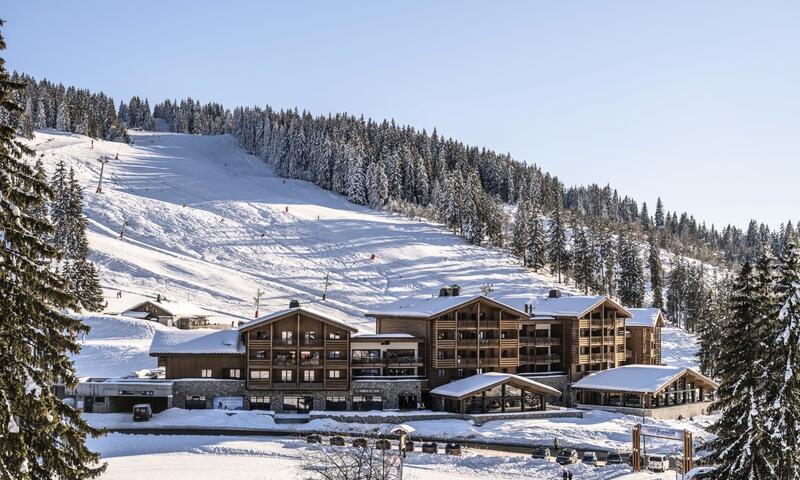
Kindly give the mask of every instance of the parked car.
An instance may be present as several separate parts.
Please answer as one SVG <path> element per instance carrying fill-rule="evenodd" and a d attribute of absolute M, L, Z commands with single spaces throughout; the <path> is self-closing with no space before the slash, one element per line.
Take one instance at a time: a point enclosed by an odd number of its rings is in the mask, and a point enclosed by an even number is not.
<path fill-rule="evenodd" d="M 415 444 L 412 440 L 408 439 L 406 439 L 405 444 L 405 448 L 406 452 L 414 452 L 415 450 Z"/>
<path fill-rule="evenodd" d="M 582 463 L 583 463 L 587 465 L 596 466 L 598 465 L 598 459 L 596 453 L 592 451 L 587 451 L 583 453 L 582 459 Z"/>
<path fill-rule="evenodd" d="M 322 439 L 320 435 L 316 434 L 312 434 L 307 436 L 306 437 L 306 442 L 310 444 L 317 444 L 322 443 Z"/>
<path fill-rule="evenodd" d="M 653 454 L 648 455 L 647 462 L 647 469 L 654 472 L 664 472 L 669 469 L 669 461 L 667 455 Z"/>
<path fill-rule="evenodd" d="M 366 438 L 360 437 L 352 440 L 352 443 L 353 447 L 362 448 L 366 449 L 367 447 L 368 449 L 368 441 Z"/>
<path fill-rule="evenodd" d="M 387 439 L 377 439 L 374 445 L 376 450 L 391 450 L 391 442 Z"/>
<path fill-rule="evenodd" d="M 579 462 L 578 455 L 577 451 L 573 449 L 563 449 L 558 452 L 556 459 L 557 462 L 562 465 L 570 464 L 574 464 Z"/>
<path fill-rule="evenodd" d="M 462 453 L 461 447 L 459 444 L 455 444 L 447 443 L 445 447 L 445 454 L 449 455 L 460 456 Z"/>
<path fill-rule="evenodd" d="M 687 472 L 685 476 L 685 480 L 705 480 L 711 478 L 711 477 L 718 467 L 710 466 L 704 467 L 697 467 Z"/>
<path fill-rule="evenodd" d="M 607 456 L 607 465 L 623 464 L 625 462 L 621 454 L 617 452 L 610 452 Z"/>
<path fill-rule="evenodd" d="M 330 445 L 335 446 L 345 446 L 345 441 L 344 437 L 340 436 L 336 435 L 338 436 L 334 436 L 330 437 L 329 441 Z"/>
<path fill-rule="evenodd" d="M 133 406 L 133 421 L 149 421 L 152 416 L 152 408 L 150 404 L 137 404 Z"/>
<path fill-rule="evenodd" d="M 538 447 L 533 450 L 532 454 L 532 458 L 538 459 L 542 459 L 548 461 L 552 461 L 553 459 L 549 448 L 545 447 Z"/>
<path fill-rule="evenodd" d="M 438 453 L 438 444 L 435 442 L 432 442 L 428 443 L 423 443 L 422 448 L 422 452 L 425 453 L 430 453 L 434 454 Z"/>

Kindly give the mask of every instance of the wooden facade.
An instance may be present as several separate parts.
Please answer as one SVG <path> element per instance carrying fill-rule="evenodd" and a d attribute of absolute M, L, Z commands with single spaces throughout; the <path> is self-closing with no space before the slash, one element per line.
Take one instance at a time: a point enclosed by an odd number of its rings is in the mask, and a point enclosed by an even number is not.
<path fill-rule="evenodd" d="M 625 364 L 661 365 L 661 331 L 666 322 L 663 314 L 659 310 L 653 321 L 646 324 L 642 323 L 628 323 L 626 326 L 626 357 Z"/>
<path fill-rule="evenodd" d="M 357 330 L 303 309 L 290 309 L 284 313 L 262 322 L 253 322 L 241 328 L 246 352 L 246 385 L 248 390 L 287 390 L 300 391 L 329 390 L 350 390 L 350 335 Z"/>
<path fill-rule="evenodd" d="M 159 366 L 165 367 L 165 379 L 196 378 L 235 379 L 244 379 L 245 371 L 245 359 L 243 355 L 229 354 L 159 354 Z"/>

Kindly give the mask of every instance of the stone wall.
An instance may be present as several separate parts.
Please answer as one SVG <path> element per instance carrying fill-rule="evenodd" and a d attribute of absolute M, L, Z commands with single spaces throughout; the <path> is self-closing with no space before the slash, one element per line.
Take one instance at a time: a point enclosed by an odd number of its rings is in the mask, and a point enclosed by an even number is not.
<path fill-rule="evenodd" d="M 549 397 L 546 399 L 548 403 L 556 404 L 566 406 L 572 405 L 568 376 L 563 374 L 527 375 L 523 374 L 524 377 L 534 381 L 557 389 L 562 392 L 561 398 Z"/>
<path fill-rule="evenodd" d="M 185 408 L 185 402 L 187 397 L 198 396 L 206 396 L 206 408 L 213 408 L 212 401 L 214 396 L 241 396 L 245 397 L 244 408 L 249 407 L 245 393 L 245 382 L 241 380 L 207 379 L 186 379 L 173 381 L 173 406 L 179 408 Z"/>
<path fill-rule="evenodd" d="M 578 404 L 576 408 L 588 410 L 601 410 L 656 419 L 677 419 L 679 416 L 683 418 L 690 418 L 699 415 L 706 414 L 712 402 L 696 402 L 666 407 L 647 409 L 628 407 L 603 406 L 582 404 Z"/>
<path fill-rule="evenodd" d="M 416 412 L 376 412 L 372 415 L 368 412 L 314 412 L 311 418 L 328 418 L 340 422 L 377 424 L 383 423 L 396 424 L 418 421 L 455 419 L 462 420 L 472 420 L 478 426 L 489 421 L 497 420 L 551 418 L 582 418 L 583 412 L 575 410 L 561 408 L 544 411 L 518 412 L 479 414 L 463 414 L 443 412 L 420 411 Z"/>

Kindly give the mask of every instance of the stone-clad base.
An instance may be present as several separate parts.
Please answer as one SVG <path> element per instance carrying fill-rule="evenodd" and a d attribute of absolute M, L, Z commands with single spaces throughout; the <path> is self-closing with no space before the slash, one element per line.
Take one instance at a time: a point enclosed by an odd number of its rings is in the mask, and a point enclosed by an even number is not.
<path fill-rule="evenodd" d="M 695 402 L 672 406 L 648 409 L 626 407 L 602 406 L 583 404 L 578 404 L 576 408 L 587 410 L 601 410 L 624 414 L 657 419 L 665 419 L 690 418 L 699 415 L 706 414 L 712 402 Z"/>
<path fill-rule="evenodd" d="M 216 408 L 212 403 L 214 397 L 243 397 L 245 402 L 244 407 L 249 408 L 246 402 L 245 387 L 245 382 L 241 380 L 203 379 L 187 379 L 185 380 L 174 380 L 173 385 L 173 406 L 180 408 L 186 408 L 186 402 L 187 398 L 196 397 L 205 397 L 206 408 Z"/>

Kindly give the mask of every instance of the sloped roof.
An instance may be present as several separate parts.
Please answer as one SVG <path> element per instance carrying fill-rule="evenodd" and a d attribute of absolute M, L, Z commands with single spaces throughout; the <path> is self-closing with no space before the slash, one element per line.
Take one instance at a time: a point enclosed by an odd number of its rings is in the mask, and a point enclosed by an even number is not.
<path fill-rule="evenodd" d="M 148 303 L 152 304 L 162 309 L 172 316 L 190 316 L 205 317 L 213 315 L 202 308 L 187 302 L 176 302 L 166 301 L 158 302 L 154 300 L 145 300 L 134 305 L 122 312 L 122 314 L 127 316 L 129 312 L 138 308 Z"/>
<path fill-rule="evenodd" d="M 389 316 L 402 317 L 429 318 L 479 299 L 482 299 L 488 302 L 513 311 L 522 316 L 528 316 L 522 311 L 495 298 L 491 298 L 481 294 L 472 295 L 466 294 L 461 295 L 444 297 L 412 296 L 381 306 L 372 309 L 365 314 L 367 316 Z"/>
<path fill-rule="evenodd" d="M 614 300 L 604 295 L 596 295 L 592 296 L 563 294 L 556 298 L 551 298 L 545 295 L 540 295 L 524 293 L 517 293 L 502 294 L 494 298 L 502 303 L 513 306 L 515 309 L 524 311 L 526 304 L 532 306 L 533 310 L 529 315 L 533 317 L 580 317 L 603 303 L 608 302 L 620 311 L 623 317 L 630 317 L 630 312 Z"/>
<path fill-rule="evenodd" d="M 296 313 L 303 313 L 321 320 L 338 326 L 355 333 L 358 330 L 344 320 L 335 318 L 329 314 L 304 306 L 300 306 L 276 311 L 248 322 L 240 326 L 238 330 L 247 330 L 256 326 L 274 321 Z"/>
<path fill-rule="evenodd" d="M 603 390 L 621 392 L 644 393 L 655 393 L 665 387 L 684 374 L 688 373 L 715 387 L 719 386 L 714 381 L 686 367 L 650 365 L 627 365 L 590 374 L 572 385 L 574 389 Z"/>
<path fill-rule="evenodd" d="M 663 325 L 664 318 L 663 313 L 659 308 L 629 308 L 628 310 L 633 316 L 625 322 L 627 326 L 640 327 L 655 327 L 660 321 Z"/>
<path fill-rule="evenodd" d="M 528 378 L 513 374 L 494 372 L 481 373 L 448 383 L 431 390 L 432 395 L 444 396 L 454 398 L 461 398 L 468 395 L 490 389 L 499 384 L 512 381 L 516 383 L 526 385 L 534 389 L 540 393 L 554 395 L 561 395 L 561 391 Z"/>
<path fill-rule="evenodd" d="M 151 343 L 150 355 L 161 354 L 243 354 L 245 349 L 240 340 L 240 333 L 237 329 L 229 330 L 215 330 L 202 329 L 200 330 L 165 330 L 156 332 Z"/>

